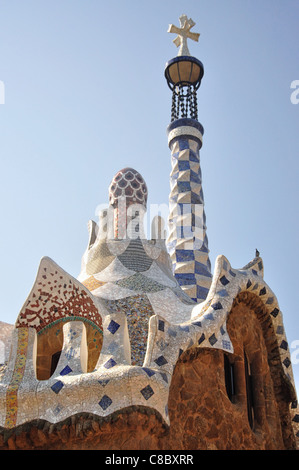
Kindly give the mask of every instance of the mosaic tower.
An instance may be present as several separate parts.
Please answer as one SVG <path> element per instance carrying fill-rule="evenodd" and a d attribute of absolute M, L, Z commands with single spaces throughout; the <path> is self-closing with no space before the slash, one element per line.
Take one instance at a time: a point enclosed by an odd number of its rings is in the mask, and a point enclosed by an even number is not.
<path fill-rule="evenodd" d="M 189 53 L 187 42 L 188 38 L 198 41 L 199 34 L 189 31 L 196 24 L 184 14 L 180 18 L 180 28 L 173 25 L 169 26 L 168 32 L 178 34 L 173 42 L 180 48 L 177 57 L 166 63 L 165 74 L 167 83 L 172 92 L 171 122 L 167 129 L 169 147 L 171 151 L 171 158 L 172 168 L 170 176 L 170 186 L 171 190 L 169 198 L 170 211 L 168 220 L 169 234 L 167 241 L 167 247 L 171 257 L 174 274 L 181 287 L 190 298 L 197 302 L 205 300 L 209 291 L 212 277 L 209 257 L 208 240 L 206 233 L 206 219 L 205 215 L 199 152 L 202 145 L 202 140 L 204 129 L 198 121 L 197 102 L 196 94 L 201 82 L 204 72 L 203 64 Z"/>

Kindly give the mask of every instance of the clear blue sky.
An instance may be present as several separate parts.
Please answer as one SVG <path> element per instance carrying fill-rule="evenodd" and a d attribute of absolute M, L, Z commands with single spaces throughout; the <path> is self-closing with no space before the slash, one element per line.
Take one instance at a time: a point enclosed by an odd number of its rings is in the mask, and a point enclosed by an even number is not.
<path fill-rule="evenodd" d="M 255 247 L 259 249 L 265 265 L 265 280 L 278 297 L 289 342 L 299 341 L 299 318 L 297 293 L 299 256 L 298 233 L 299 106 L 291 103 L 291 82 L 299 79 L 299 0 L 137 0 L 43 0 L 0 0 L 0 80 L 5 86 L 5 104 L 0 105 L 1 276 L 1 297 L 0 320 L 13 324 L 33 284 L 41 257 L 47 255 L 75 277 L 79 274 L 81 258 L 87 243 L 87 221 L 92 218 L 96 220 L 96 206 L 108 202 L 108 186 L 115 173 L 124 166 L 133 166 L 145 177 L 149 191 L 149 203 L 167 203 L 169 191 L 170 153 L 167 145 L 166 128 L 170 121 L 171 95 L 164 78 L 164 64 L 177 54 L 172 35 L 167 33 L 169 23 L 178 24 L 179 15 L 185 13 L 197 23 L 194 31 L 201 33 L 199 43 L 189 44 L 190 52 L 204 63 L 205 73 L 198 95 L 200 121 L 205 129 L 201 158 L 209 243 L 212 266 L 218 254 L 224 254 L 235 268 L 241 268 L 254 257 Z M 299 351 L 293 369 L 299 384 Z"/>

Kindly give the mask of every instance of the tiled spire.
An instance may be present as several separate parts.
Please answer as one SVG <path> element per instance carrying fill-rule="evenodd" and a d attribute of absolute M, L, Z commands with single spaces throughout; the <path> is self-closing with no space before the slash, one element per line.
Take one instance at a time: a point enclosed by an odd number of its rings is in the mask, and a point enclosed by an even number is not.
<path fill-rule="evenodd" d="M 172 170 L 170 176 L 170 210 L 168 223 L 169 231 L 167 246 L 172 261 L 174 274 L 181 287 L 190 298 L 199 303 L 206 299 L 212 280 L 205 215 L 199 152 L 202 145 L 202 140 L 204 129 L 197 119 L 197 101 L 196 92 L 200 85 L 204 72 L 202 63 L 194 57 L 182 54 L 166 63 L 165 75 L 167 82 L 173 93 L 171 123 L 167 129 L 169 147 L 171 151 L 171 158 Z M 174 32 L 185 35 L 183 39 L 191 37 L 189 29 L 195 25 L 193 21 L 184 16 L 185 29 L 181 31 L 177 28 L 169 28 L 169 32 Z"/>

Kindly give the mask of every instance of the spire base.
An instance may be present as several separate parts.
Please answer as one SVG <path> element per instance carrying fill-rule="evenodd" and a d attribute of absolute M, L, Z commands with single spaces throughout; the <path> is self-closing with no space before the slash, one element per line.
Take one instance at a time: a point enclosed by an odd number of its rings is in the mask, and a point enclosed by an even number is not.
<path fill-rule="evenodd" d="M 197 120 L 189 118 L 180 118 L 170 123 L 167 128 L 168 144 L 170 148 L 176 140 L 182 139 L 188 139 L 195 140 L 199 145 L 199 150 L 202 146 L 204 130 L 203 126 Z"/>

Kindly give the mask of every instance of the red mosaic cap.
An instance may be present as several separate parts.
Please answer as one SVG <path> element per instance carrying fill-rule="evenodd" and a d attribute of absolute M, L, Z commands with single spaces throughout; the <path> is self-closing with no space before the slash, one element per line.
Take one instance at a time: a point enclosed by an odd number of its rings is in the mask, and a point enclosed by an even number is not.
<path fill-rule="evenodd" d="M 126 197 L 126 206 L 133 204 L 142 204 L 146 209 L 148 192 L 146 184 L 143 178 L 140 173 L 132 168 L 127 167 L 119 171 L 114 177 L 109 187 L 109 205 L 115 206 L 118 199 L 122 197 Z"/>

